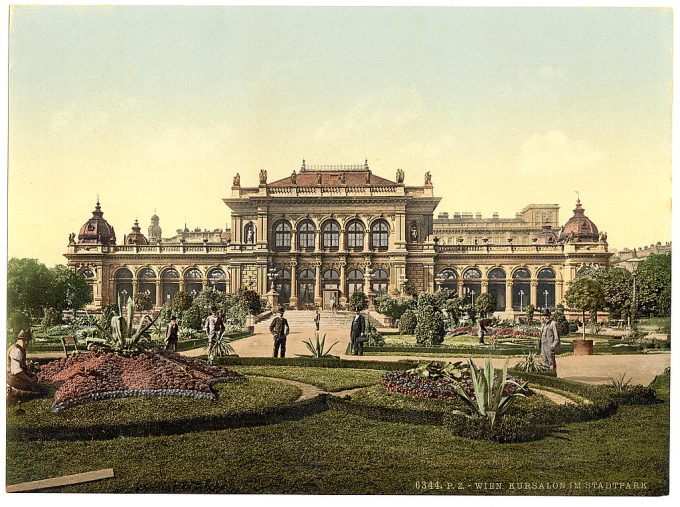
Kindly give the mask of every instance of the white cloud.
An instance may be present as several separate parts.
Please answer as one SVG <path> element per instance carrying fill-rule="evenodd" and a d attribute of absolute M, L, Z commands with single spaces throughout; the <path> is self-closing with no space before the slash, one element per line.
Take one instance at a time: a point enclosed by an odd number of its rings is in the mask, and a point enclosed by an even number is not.
<path fill-rule="evenodd" d="M 564 132 L 557 130 L 551 130 L 543 134 L 534 134 L 522 144 L 517 164 L 519 170 L 527 174 L 558 174 L 579 173 L 596 170 L 602 165 L 604 157 L 601 152 L 582 140 L 572 140 Z"/>

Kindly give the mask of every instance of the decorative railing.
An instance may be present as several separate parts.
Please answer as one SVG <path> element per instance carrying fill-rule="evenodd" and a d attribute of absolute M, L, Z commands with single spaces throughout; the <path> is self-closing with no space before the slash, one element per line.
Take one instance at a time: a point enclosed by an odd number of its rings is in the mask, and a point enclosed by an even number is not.
<path fill-rule="evenodd" d="M 507 253 L 516 252 L 524 253 L 537 252 L 552 252 L 561 253 L 565 250 L 563 245 L 437 245 L 435 248 L 438 253 L 455 252 L 492 252 L 496 253 L 501 252 Z"/>
<path fill-rule="evenodd" d="M 396 194 L 399 192 L 401 187 L 393 186 L 373 186 L 369 185 L 363 186 L 322 186 L 288 186 L 284 187 L 272 186 L 267 187 L 267 195 L 274 196 L 278 195 L 289 196 L 335 196 L 346 195 L 350 196 L 357 195 L 373 195 Z"/>

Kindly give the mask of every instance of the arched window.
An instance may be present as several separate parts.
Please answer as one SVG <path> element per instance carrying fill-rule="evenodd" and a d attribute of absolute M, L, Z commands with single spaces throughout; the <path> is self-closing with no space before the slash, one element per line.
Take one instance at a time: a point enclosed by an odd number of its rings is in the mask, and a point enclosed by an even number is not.
<path fill-rule="evenodd" d="M 313 304 L 314 302 L 314 296 L 316 275 L 314 270 L 307 268 L 300 270 L 298 278 L 298 301 L 301 306 Z"/>
<path fill-rule="evenodd" d="M 347 247 L 351 249 L 363 250 L 364 246 L 364 241 L 365 229 L 363 223 L 357 220 L 353 220 L 347 227 Z"/>
<path fill-rule="evenodd" d="M 191 268 L 185 272 L 185 291 L 194 297 L 203 290 L 202 277 L 201 271 L 196 268 Z"/>
<path fill-rule="evenodd" d="M 337 222 L 333 221 L 328 221 L 323 225 L 322 230 L 322 240 L 323 248 L 333 250 L 337 250 L 339 246 L 339 234 L 340 228 Z"/>
<path fill-rule="evenodd" d="M 276 271 L 275 288 L 278 293 L 278 300 L 279 304 L 284 304 L 289 303 L 290 299 L 291 281 L 291 273 L 290 269 L 286 268 L 281 268 Z"/>
<path fill-rule="evenodd" d="M 554 271 L 550 268 L 541 268 L 537 274 L 538 281 L 537 290 L 537 307 L 544 310 L 554 307 L 556 305 L 555 294 L 555 284 L 556 276 Z"/>
<path fill-rule="evenodd" d="M 156 274 L 154 270 L 150 268 L 146 267 L 140 270 L 137 275 L 138 279 L 139 288 L 140 292 L 146 293 L 149 297 L 151 301 L 155 306 L 156 302 Z"/>
<path fill-rule="evenodd" d="M 220 268 L 214 268 L 209 270 L 207 275 L 209 287 L 212 287 L 214 290 L 222 292 L 228 292 L 228 287 L 226 275 L 224 271 Z"/>
<path fill-rule="evenodd" d="M 386 221 L 382 220 L 378 220 L 372 224 L 371 229 L 371 245 L 373 249 L 388 249 L 389 227 Z"/>
<path fill-rule="evenodd" d="M 290 250 L 291 244 L 291 225 L 286 221 L 281 221 L 276 224 L 274 233 L 275 247 L 278 250 Z"/>
<path fill-rule="evenodd" d="M 348 295 L 351 297 L 352 294 L 359 292 L 364 292 L 364 274 L 362 270 L 356 269 L 351 269 L 348 273 Z"/>
<path fill-rule="evenodd" d="M 448 268 L 440 272 L 442 282 L 441 282 L 440 286 L 442 290 L 450 290 L 457 291 L 457 280 L 456 273 L 452 269 Z"/>
<path fill-rule="evenodd" d="M 512 285 L 512 306 L 515 311 L 523 312 L 526 307 L 530 302 L 530 282 L 531 274 L 526 268 L 519 268 L 513 272 L 512 277 L 513 280 Z"/>
<path fill-rule="evenodd" d="M 117 303 L 119 299 L 123 305 L 127 304 L 127 299 L 133 296 L 132 272 L 127 268 L 120 268 L 115 273 L 115 287 L 114 291 L 116 296 L 114 303 Z"/>
<path fill-rule="evenodd" d="M 473 304 L 475 299 L 481 292 L 481 273 L 479 269 L 475 268 L 468 268 L 463 274 L 463 296 L 467 302 Z"/>
<path fill-rule="evenodd" d="M 88 280 L 93 279 L 95 276 L 93 271 L 89 268 L 82 268 L 79 272 L 79 274 Z"/>
<path fill-rule="evenodd" d="M 493 295 L 496 302 L 495 311 L 504 311 L 506 306 L 506 274 L 504 270 L 500 268 L 495 268 L 489 271 L 488 276 L 489 281 L 488 288 L 488 292 Z"/>
<path fill-rule="evenodd" d="M 315 246 L 315 227 L 312 221 L 306 220 L 299 225 L 298 230 L 298 247 L 301 249 L 313 249 Z"/>
<path fill-rule="evenodd" d="M 162 302 L 165 303 L 169 303 L 173 295 L 179 291 L 179 280 L 180 276 L 178 271 L 173 268 L 168 268 L 161 273 L 161 286 Z"/>
<path fill-rule="evenodd" d="M 373 293 L 378 294 L 386 294 L 388 290 L 389 282 L 389 275 L 387 271 L 383 269 L 376 269 L 371 276 L 372 284 L 371 288 Z"/>

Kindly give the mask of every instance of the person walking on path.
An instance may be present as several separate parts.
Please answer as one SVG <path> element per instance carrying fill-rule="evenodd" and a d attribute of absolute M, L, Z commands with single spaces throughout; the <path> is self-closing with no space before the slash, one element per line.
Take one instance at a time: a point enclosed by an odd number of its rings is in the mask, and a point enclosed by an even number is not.
<path fill-rule="evenodd" d="M 222 318 L 220 315 L 216 306 L 211 306 L 211 313 L 206 319 L 204 327 L 208 337 L 208 349 L 210 350 L 214 341 L 219 338 L 225 329 L 224 323 Z"/>
<path fill-rule="evenodd" d="M 556 361 L 555 357 L 560 345 L 560 340 L 556 322 L 552 319 L 550 311 L 546 309 L 541 318 L 542 325 L 540 330 L 541 352 L 542 362 L 553 371 L 556 371 Z"/>
<path fill-rule="evenodd" d="M 165 343 L 165 350 L 170 350 L 174 352 L 177 350 L 178 332 L 179 327 L 177 321 L 177 316 L 172 316 L 170 321 L 167 326 L 166 330 Z"/>
<path fill-rule="evenodd" d="M 321 318 L 319 308 L 316 309 L 316 313 L 314 319 L 314 320 L 316 331 L 319 331 L 320 329 L 320 320 Z"/>
<path fill-rule="evenodd" d="M 278 357 L 279 351 L 280 349 L 280 357 L 285 359 L 286 347 L 286 342 L 290 329 L 287 321 L 284 317 L 284 312 L 283 308 L 279 308 L 279 314 L 272 322 L 269 329 L 273 336 L 274 341 L 273 356 L 274 358 Z"/>
<path fill-rule="evenodd" d="M 331 295 L 330 300 L 330 304 L 332 313 L 336 313 L 337 311 L 337 305 L 336 300 L 334 295 Z"/>
<path fill-rule="evenodd" d="M 363 355 L 363 346 L 365 334 L 365 319 L 358 309 L 353 320 L 352 320 L 350 332 L 350 338 L 352 349 L 352 355 Z"/>
<path fill-rule="evenodd" d="M 490 325 L 490 321 L 487 319 L 479 319 L 478 322 L 478 332 L 479 344 L 485 344 L 484 339 L 484 338 L 487 333 L 487 326 Z"/>

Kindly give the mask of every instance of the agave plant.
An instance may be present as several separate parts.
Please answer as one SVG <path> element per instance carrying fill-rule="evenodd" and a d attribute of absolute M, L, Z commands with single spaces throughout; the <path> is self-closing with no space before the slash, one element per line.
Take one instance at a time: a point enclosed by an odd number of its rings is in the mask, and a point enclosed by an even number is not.
<path fill-rule="evenodd" d="M 101 333 L 106 342 L 106 346 L 113 351 L 127 353 L 137 351 L 141 349 L 140 344 L 141 339 L 156 320 L 157 316 L 153 318 L 148 315 L 144 315 L 136 329 L 133 326 L 133 318 L 135 306 L 132 298 L 129 298 L 126 306 L 127 314 L 127 318 L 123 317 L 123 308 L 120 296 L 118 297 L 119 315 L 113 316 L 110 322 L 110 329 L 106 329 L 100 324 L 95 321 L 94 323 Z"/>
<path fill-rule="evenodd" d="M 614 378 L 615 377 L 610 377 L 611 381 L 611 386 L 614 390 L 619 391 L 623 391 L 627 389 L 630 385 L 632 378 L 626 378 L 625 372 L 618 377 Z"/>
<path fill-rule="evenodd" d="M 236 354 L 233 348 L 230 344 L 230 339 L 224 334 L 226 333 L 222 333 L 217 337 L 209 344 L 208 349 L 208 362 L 212 364 L 212 363 L 215 358 L 224 357 Z"/>
<path fill-rule="evenodd" d="M 508 379 L 507 375 L 508 361 L 506 362 L 501 375 L 497 377 L 490 358 L 487 358 L 484 369 L 477 368 L 470 358 L 469 362 L 470 374 L 473 385 L 474 395 L 470 396 L 460 385 L 454 384 L 454 389 L 463 401 L 467 403 L 473 412 L 472 417 L 480 417 L 487 418 L 491 428 L 497 419 L 508 410 L 517 397 L 524 396 L 525 386 Z M 502 394 L 508 385 L 518 386 L 518 390 L 507 395 Z"/>
<path fill-rule="evenodd" d="M 435 380 L 444 377 L 449 377 L 455 380 L 461 379 L 463 375 L 463 370 L 468 368 L 468 365 L 461 362 L 449 363 L 446 364 L 438 361 L 433 361 L 426 364 L 422 364 L 415 368 L 406 371 L 406 373 L 420 377 Z"/>
<path fill-rule="evenodd" d="M 333 343 L 327 350 L 325 347 L 326 335 L 325 333 L 320 341 L 318 333 L 317 332 L 314 343 L 311 338 L 307 339 L 304 343 L 311 354 L 303 355 L 297 354 L 298 356 L 303 357 L 310 357 L 319 359 L 326 357 L 331 357 L 330 353 L 332 349 L 338 342 Z"/>
<path fill-rule="evenodd" d="M 535 352 L 530 352 L 523 362 L 521 362 L 516 365 L 516 368 L 522 371 L 529 372 L 543 372 L 551 370 L 547 365 L 537 358 Z"/>

